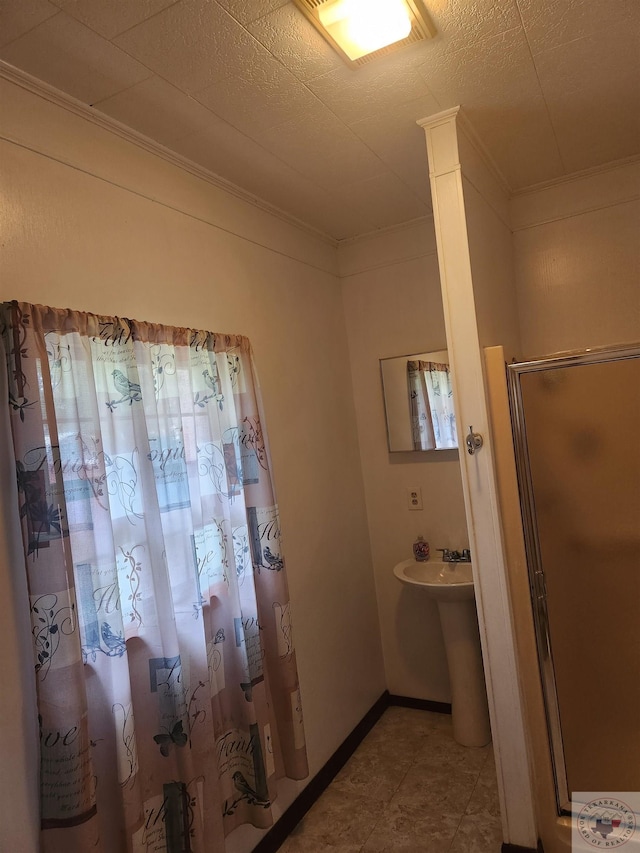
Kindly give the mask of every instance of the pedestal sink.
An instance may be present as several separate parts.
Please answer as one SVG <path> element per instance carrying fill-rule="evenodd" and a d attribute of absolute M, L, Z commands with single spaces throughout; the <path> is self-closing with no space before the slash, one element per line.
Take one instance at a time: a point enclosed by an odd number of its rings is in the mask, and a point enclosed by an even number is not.
<path fill-rule="evenodd" d="M 453 731 L 455 740 L 463 745 L 477 747 L 486 745 L 491 739 L 488 710 L 475 603 L 471 562 L 446 562 L 432 561 L 420 562 L 410 559 L 397 564 L 393 570 L 396 577 L 409 587 L 420 590 L 437 602 L 445 646 L 450 679 Z"/>

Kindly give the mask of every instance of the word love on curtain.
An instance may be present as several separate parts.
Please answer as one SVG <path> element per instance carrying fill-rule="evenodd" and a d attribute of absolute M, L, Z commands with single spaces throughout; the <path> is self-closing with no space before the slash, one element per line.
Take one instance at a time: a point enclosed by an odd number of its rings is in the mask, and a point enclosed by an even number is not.
<path fill-rule="evenodd" d="M 223 851 L 225 834 L 242 822 L 269 827 L 277 777 L 305 778 L 308 770 L 278 512 L 273 493 L 248 339 L 10 302 L 0 309 L 10 388 L 9 401 L 31 617 L 40 728 L 41 846 L 50 853 Z"/>

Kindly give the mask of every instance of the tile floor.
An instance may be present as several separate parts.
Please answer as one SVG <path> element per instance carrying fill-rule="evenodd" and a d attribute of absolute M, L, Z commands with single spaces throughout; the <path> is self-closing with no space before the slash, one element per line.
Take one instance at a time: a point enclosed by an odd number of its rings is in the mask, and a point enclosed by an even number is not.
<path fill-rule="evenodd" d="M 500 853 L 502 838 L 494 760 L 491 745 L 478 749 L 462 747 L 453 740 L 450 716 L 400 707 L 389 707 L 344 767 L 281 847 L 278 853 Z"/>

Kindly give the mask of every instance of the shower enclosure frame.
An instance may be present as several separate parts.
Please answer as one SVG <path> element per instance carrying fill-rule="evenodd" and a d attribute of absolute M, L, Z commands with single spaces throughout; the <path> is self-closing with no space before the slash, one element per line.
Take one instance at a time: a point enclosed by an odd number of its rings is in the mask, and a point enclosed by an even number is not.
<path fill-rule="evenodd" d="M 568 788 L 561 722 L 552 652 L 545 580 L 538 530 L 524 414 L 524 403 L 520 379 L 523 375 L 551 369 L 611 362 L 640 357 L 640 344 L 621 344 L 619 345 L 558 354 L 529 361 L 507 364 L 510 413 L 520 500 L 530 595 L 551 758 L 555 784 L 555 792 L 558 815 L 571 815 L 571 797 Z"/>

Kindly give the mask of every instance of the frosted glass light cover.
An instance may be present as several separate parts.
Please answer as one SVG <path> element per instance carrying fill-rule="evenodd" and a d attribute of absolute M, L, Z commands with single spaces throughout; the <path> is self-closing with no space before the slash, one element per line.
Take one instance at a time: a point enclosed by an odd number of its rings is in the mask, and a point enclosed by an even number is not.
<path fill-rule="evenodd" d="M 412 25 L 411 17 L 404 0 L 336 0 L 319 8 L 318 15 L 321 23 L 328 33 L 340 46 L 352 61 L 405 38 L 410 34 Z"/>

